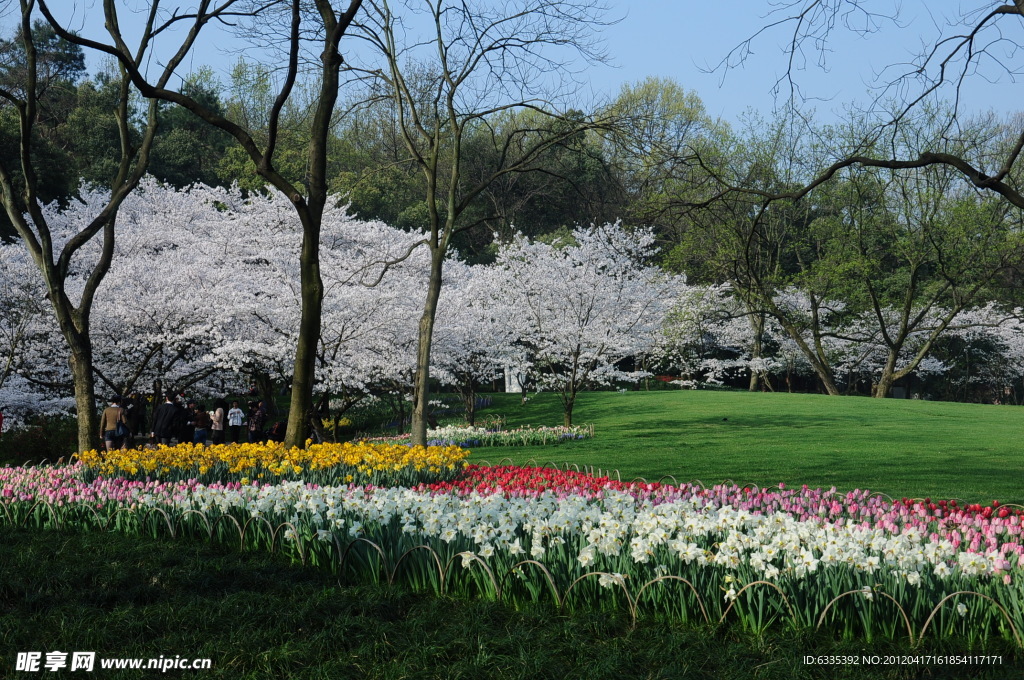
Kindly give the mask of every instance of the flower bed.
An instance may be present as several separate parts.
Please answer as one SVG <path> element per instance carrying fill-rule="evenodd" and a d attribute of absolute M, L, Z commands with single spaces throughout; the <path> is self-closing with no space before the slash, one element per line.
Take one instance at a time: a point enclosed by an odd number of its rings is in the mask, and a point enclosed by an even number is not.
<path fill-rule="evenodd" d="M 880 529 L 893 534 L 917 532 L 934 541 L 949 541 L 954 547 L 977 553 L 1003 550 L 1024 556 L 1024 540 L 1020 537 L 1024 526 L 1024 509 L 1003 507 L 997 500 L 987 507 L 977 504 L 958 505 L 956 501 L 917 500 L 904 498 L 894 501 L 866 490 L 855 490 L 842 495 L 834 489 L 788 488 L 784 485 L 771 489 L 723 484 L 710 487 L 694 484 L 671 485 L 641 482 L 624 482 L 567 470 L 536 467 L 504 466 L 482 466 L 470 464 L 458 480 L 419 485 L 418 490 L 440 493 L 522 496 L 536 496 L 549 492 L 559 496 L 576 495 L 597 499 L 607 490 L 622 491 L 643 502 L 654 504 L 690 499 L 709 509 L 729 507 L 759 516 L 781 513 L 801 521 L 815 521 L 870 530 Z"/>
<path fill-rule="evenodd" d="M 49 503 L 56 507 L 74 504 L 82 504 L 97 508 L 110 504 L 119 507 L 134 507 L 140 494 L 145 494 L 151 498 L 162 498 L 167 502 L 184 495 L 197 486 L 197 482 L 161 482 L 156 480 L 142 481 L 123 478 L 96 478 L 85 481 L 86 471 L 81 462 L 66 466 L 13 467 L 0 467 L 0 501 L 9 506 L 14 503 Z"/>
<path fill-rule="evenodd" d="M 521 446 L 545 445 L 594 438 L 593 425 L 576 426 L 536 427 L 526 426 L 509 430 L 500 429 L 496 430 L 474 427 L 448 426 L 427 430 L 428 445 L 445 446 L 453 445 L 464 447 Z M 411 435 L 405 434 L 396 436 L 366 439 L 367 442 L 408 442 Z"/>
<path fill-rule="evenodd" d="M 183 444 L 172 447 L 163 446 L 142 450 L 88 451 L 80 456 L 88 476 L 121 477 L 138 480 L 156 478 L 166 481 L 196 480 L 204 483 L 295 480 L 324 484 L 350 483 L 400 486 L 454 478 L 461 469 L 470 451 L 453 446 L 410 447 L 406 445 L 371 443 L 312 444 L 305 448 L 286 448 L 279 442 L 253 444 L 229 444 L 209 446 Z"/>
<path fill-rule="evenodd" d="M 549 600 L 562 607 L 621 607 L 635 616 L 648 610 L 677 619 L 715 621 L 734 616 L 755 631 L 780 623 L 805 628 L 826 625 L 845 635 L 919 638 L 925 634 L 980 639 L 1003 636 L 1020 644 L 1024 621 L 1024 589 L 1020 514 L 1005 508 L 973 506 L 949 511 L 950 503 L 889 500 L 862 490 L 840 495 L 831 490 L 625 483 L 552 469 L 468 466 L 463 479 L 402 488 L 311 484 L 306 482 L 201 484 L 191 481 L 165 483 L 79 478 L 80 467 L 65 468 L 5 469 L 0 476 L 0 520 L 43 527 L 72 524 L 164 535 L 198 535 L 287 553 L 358 581 L 405 582 L 419 589 L 527 600 Z"/>
<path fill-rule="evenodd" d="M 482 495 L 501 494 L 512 496 L 538 495 L 544 492 L 554 492 L 557 496 L 579 495 L 591 498 L 599 497 L 607 490 L 624 491 L 638 496 L 674 488 L 657 483 L 627 483 L 604 477 L 597 477 L 576 471 L 545 467 L 517 466 L 498 466 L 467 464 L 462 475 L 455 480 L 420 485 L 417 489 L 437 493 L 453 493 L 459 495 L 474 493 Z"/>

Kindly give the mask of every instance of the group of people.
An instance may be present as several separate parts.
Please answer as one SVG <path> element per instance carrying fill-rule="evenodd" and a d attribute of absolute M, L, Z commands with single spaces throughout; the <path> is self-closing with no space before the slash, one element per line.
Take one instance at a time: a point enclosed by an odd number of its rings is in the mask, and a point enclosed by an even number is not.
<path fill-rule="evenodd" d="M 163 403 L 154 410 L 149 439 L 155 444 L 169 445 L 173 443 L 222 444 L 228 442 L 263 442 L 267 436 L 264 431 L 269 416 L 263 400 L 250 402 L 248 413 L 242 410 L 238 401 L 232 401 L 230 407 L 224 399 L 218 399 L 209 412 L 203 404 L 168 393 Z M 136 403 L 134 394 L 126 405 L 120 396 L 114 396 L 101 414 L 100 429 L 106 450 L 124 449 L 145 434 L 144 406 Z"/>

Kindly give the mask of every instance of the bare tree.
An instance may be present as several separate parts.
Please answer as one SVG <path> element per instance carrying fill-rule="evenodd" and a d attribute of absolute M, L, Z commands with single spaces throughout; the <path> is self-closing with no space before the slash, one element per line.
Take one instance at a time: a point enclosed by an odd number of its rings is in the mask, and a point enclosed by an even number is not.
<path fill-rule="evenodd" d="M 1018 119 L 1012 140 L 996 155 L 980 158 L 936 148 L 918 150 L 912 155 L 902 155 L 907 146 L 899 144 L 899 128 L 912 120 L 921 107 L 943 97 L 952 102 L 945 126 L 952 136 L 958 134 L 965 84 L 971 76 L 993 79 L 1002 76 L 1012 79 L 1021 74 L 1021 66 L 1012 61 L 1022 50 L 1012 37 L 1024 21 L 1024 2 L 1016 0 L 1012 4 L 991 2 L 949 18 L 932 41 L 926 42 L 915 58 L 888 66 L 879 77 L 871 111 L 877 115 L 877 125 L 859 141 L 838 154 L 835 162 L 821 169 L 815 177 L 799 188 L 764 198 L 801 198 L 846 167 L 857 166 L 907 171 L 937 164 L 952 168 L 974 187 L 1000 195 L 1017 208 L 1024 208 L 1024 196 L 1014 170 L 1024 148 L 1024 127 Z M 789 64 L 776 84 L 776 92 L 787 91 L 790 105 L 797 108 L 804 96 L 794 74 L 811 57 L 823 65 L 833 31 L 843 28 L 864 34 L 877 32 L 900 21 L 898 4 L 889 11 L 879 11 L 880 2 L 869 0 L 787 0 L 773 5 L 769 23 L 726 55 L 718 67 L 726 69 L 741 65 L 751 53 L 755 39 L 772 30 L 790 29 L 784 50 Z"/>
<path fill-rule="evenodd" d="M 1020 66 L 1013 62 L 1021 47 L 1012 37 L 1024 18 L 1024 3 L 1017 0 L 1012 4 L 989 3 L 936 24 L 939 33 L 910 61 L 888 65 L 876 78 L 875 96 L 863 112 L 851 116 L 850 127 L 856 134 L 820 137 L 815 142 L 824 150 L 817 163 L 782 185 L 768 186 L 729 176 L 697 153 L 692 160 L 700 164 L 717 188 L 706 190 L 703 196 L 678 201 L 688 210 L 738 201 L 749 206 L 749 236 L 738 250 L 738 262 L 759 248 L 754 236 L 762 234 L 779 208 L 794 202 L 813 213 L 826 184 L 848 180 L 852 173 L 881 171 L 894 183 L 909 186 L 939 171 L 946 179 L 958 175 L 977 194 L 970 200 L 981 205 L 985 194 L 995 194 L 1005 201 L 999 218 L 991 222 L 980 216 L 978 230 L 1001 244 L 980 252 L 975 248 L 983 239 L 960 245 L 975 256 L 964 263 L 948 239 L 932 238 L 928 244 L 940 255 L 936 267 L 942 282 L 936 295 L 944 296 L 948 315 L 929 330 L 929 339 L 906 366 L 897 371 L 894 357 L 903 348 L 908 332 L 919 328 L 936 301 L 922 303 L 920 281 L 912 274 L 898 306 L 903 312 L 892 331 L 886 329 L 877 299 L 871 299 L 889 357 L 875 396 L 885 396 L 892 381 L 913 369 L 956 314 L 986 291 L 995 279 L 1020 266 L 1015 236 L 1001 236 L 1004 224 L 1018 221 L 1009 213 L 1024 206 L 1018 161 L 1024 146 L 1024 120 L 1019 116 L 1000 126 L 984 120 L 964 120 L 965 84 L 972 75 L 990 79 L 1020 75 Z M 785 0 L 773 4 L 765 25 L 724 57 L 717 67 L 724 71 L 741 66 L 749 58 L 757 41 L 769 33 L 783 32 L 787 68 L 773 86 L 791 120 L 803 120 L 805 134 L 818 135 L 812 120 L 800 110 L 809 98 L 795 75 L 810 62 L 825 68 L 835 32 L 844 29 L 863 35 L 900 27 L 900 4 L 881 0 Z M 809 345 L 800 345 L 830 393 L 836 393 L 824 356 Z M 977 132 L 998 130 L 996 143 L 990 143 L 989 132 Z M 957 196 L 958 188 L 947 184 L 945 192 Z M 772 316 L 781 316 L 766 303 Z M 857 234 L 848 233 L 852 244 Z"/>
<path fill-rule="evenodd" d="M 75 35 L 56 19 L 45 0 L 40 0 L 40 9 L 61 36 L 74 43 L 113 56 L 144 97 L 178 104 L 213 126 L 231 134 L 246 151 L 261 178 L 290 198 L 302 226 L 301 265 L 301 314 L 285 445 L 302 446 L 313 404 L 316 352 L 321 330 L 323 287 L 320 271 L 319 249 L 322 217 L 328 198 L 327 152 L 332 116 L 338 95 L 342 60 L 339 43 L 360 7 L 362 0 L 350 0 L 344 12 L 336 12 L 330 0 L 219 0 L 201 0 L 188 10 L 172 10 L 169 18 L 161 22 L 160 17 L 165 16 L 158 0 L 152 0 L 147 22 L 142 33 L 147 43 L 178 21 L 192 26 L 172 61 L 175 66 L 188 53 L 202 28 L 212 22 L 230 23 L 246 19 L 263 31 L 277 31 L 279 26 L 286 27 L 279 43 L 286 53 L 284 72 L 267 118 L 264 143 L 259 142 L 255 131 L 210 109 L 183 92 L 169 87 L 167 77 L 153 83 L 146 77 L 147 52 L 131 52 L 123 40 L 115 0 L 104 0 L 103 9 L 110 42 L 93 41 Z M 309 130 L 306 172 L 304 177 L 285 177 L 274 164 L 282 110 L 295 92 L 305 47 L 314 45 L 319 49 L 315 100 Z"/>
<path fill-rule="evenodd" d="M 431 267 L 419 328 L 412 433 L 413 444 L 426 443 L 430 352 L 435 315 L 442 284 L 442 266 L 455 234 L 474 225 L 466 220 L 467 209 L 489 185 L 504 177 L 533 170 L 545 151 L 600 123 L 559 108 L 552 99 L 568 94 L 564 86 L 572 84 L 572 57 L 591 62 L 605 59 L 593 38 L 605 9 L 588 2 L 556 0 L 513 0 L 509 2 L 434 0 L 368 0 L 351 33 L 372 48 L 363 62 L 349 64 L 349 75 L 367 89 L 367 104 L 388 99 L 396 115 L 397 128 L 412 163 L 421 171 L 426 182 L 427 236 Z M 466 142 L 471 134 L 482 131 L 489 140 L 491 163 L 486 170 L 476 166 L 471 177 L 466 171 Z M 496 120 L 526 122 L 506 128 L 493 125 Z M 528 110 L 537 115 L 516 117 L 503 114 Z"/>
<path fill-rule="evenodd" d="M 751 132 L 747 138 L 747 153 L 732 153 L 732 168 L 708 169 L 725 186 L 737 188 L 716 195 L 699 217 L 697 232 L 704 237 L 702 257 L 749 307 L 774 317 L 797 345 L 829 394 L 840 394 L 827 349 L 829 341 L 849 341 L 884 349 L 885 359 L 873 394 L 886 397 L 894 382 L 912 373 L 947 329 L 954 327 L 967 308 L 993 298 L 1003 298 L 1024 253 L 1019 227 L 1022 215 L 1008 202 L 965 183 L 954 169 L 943 164 L 896 170 L 874 167 L 847 166 L 812 191 L 800 193 L 820 166 L 819 154 L 833 153 L 828 139 L 842 147 L 844 137 L 861 141 L 864 137 L 856 121 L 817 129 L 780 122 L 764 140 Z M 1003 149 L 1005 127 L 991 120 L 978 121 L 957 139 L 950 138 L 943 123 L 943 109 L 925 107 L 920 116 L 899 126 L 898 148 L 910 156 L 915 148 L 935 148 L 951 155 L 984 158 Z M 796 307 L 779 304 L 775 297 L 792 287 L 805 296 Z M 799 202 L 783 197 L 799 195 Z"/>

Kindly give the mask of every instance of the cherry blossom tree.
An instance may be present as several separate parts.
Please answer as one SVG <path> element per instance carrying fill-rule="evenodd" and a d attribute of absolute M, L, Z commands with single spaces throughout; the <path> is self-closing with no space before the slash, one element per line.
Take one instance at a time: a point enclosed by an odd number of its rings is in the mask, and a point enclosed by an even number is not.
<path fill-rule="evenodd" d="M 957 325 L 949 331 L 946 345 L 935 353 L 942 357 L 941 373 L 945 384 L 961 388 L 963 392 L 944 395 L 963 399 L 986 398 L 996 403 L 1019 402 L 1024 374 L 1024 309 L 1008 309 L 992 302 L 984 306 L 964 312 Z"/>
<path fill-rule="evenodd" d="M 476 383 L 491 381 L 501 376 L 508 365 L 521 365 L 526 362 L 526 351 L 520 337 L 524 324 L 503 292 L 507 283 L 500 269 L 480 265 L 471 266 L 451 258 L 445 266 L 445 278 L 438 309 L 431 360 L 431 372 L 441 383 L 454 386 L 462 397 L 467 423 L 475 425 Z"/>
<path fill-rule="evenodd" d="M 761 350 L 765 331 L 764 324 L 760 324 L 760 334 L 754 333 L 758 326 L 749 322 L 748 314 L 727 285 L 692 286 L 684 285 L 666 317 L 657 355 L 662 362 L 681 375 L 678 384 L 685 387 L 695 387 L 701 384 L 721 384 L 726 377 L 738 372 L 748 372 L 758 375 L 760 380 L 775 367 L 775 362 L 764 357 Z"/>
<path fill-rule="evenodd" d="M 294 446 L 302 444 L 312 405 L 317 347 L 322 319 L 323 284 L 319 258 L 320 233 L 323 213 L 331 199 L 328 192 L 327 149 L 340 82 L 339 71 L 343 62 L 339 43 L 359 9 L 362 0 L 352 0 L 342 12 L 337 11 L 329 0 L 270 0 L 264 3 L 251 3 L 240 0 L 201 0 L 197 4 L 142 3 L 146 21 L 142 29 L 142 45 L 135 52 L 127 47 L 115 0 L 103 0 L 104 27 L 108 35 L 103 40 L 77 35 L 55 16 L 46 0 L 39 0 L 39 8 L 60 37 L 82 47 L 112 57 L 141 94 L 154 104 L 158 100 L 178 104 L 212 126 L 229 134 L 240 144 L 263 180 L 288 197 L 301 226 L 300 237 L 301 313 L 297 330 L 292 377 L 292 395 L 285 443 Z M 207 25 L 233 27 L 245 22 L 262 43 L 281 48 L 281 63 L 285 64 L 277 93 L 267 113 L 266 131 L 259 131 L 246 127 L 244 121 L 230 119 L 180 89 L 170 87 L 169 77 L 188 54 Z M 280 166 L 278 150 L 283 109 L 296 96 L 300 67 L 306 64 L 316 73 L 316 86 L 310 91 L 315 101 L 309 121 L 307 154 L 302 177 L 289 176 Z M 186 31 L 161 79 L 150 79 L 148 65 L 153 56 L 151 48 L 157 38 L 171 39 L 176 28 Z"/>
<path fill-rule="evenodd" d="M 4 415 L 5 429 L 22 427 L 29 416 L 67 414 L 73 411 L 75 402 L 69 395 L 72 384 L 65 345 L 57 332 L 45 298 L 46 290 L 28 254 L 20 244 L 0 242 L 0 410 Z"/>
<path fill-rule="evenodd" d="M 247 299 L 234 300 L 234 282 L 246 276 L 246 268 L 237 264 L 243 253 L 230 245 L 230 230 L 224 226 L 232 204 L 238 202 L 237 193 L 198 185 L 178 191 L 148 177 L 124 204 L 119 238 L 106 283 L 99 290 L 97 299 L 105 311 L 93 329 L 97 352 L 95 371 L 100 380 L 116 393 L 127 393 L 152 384 L 157 402 L 165 391 L 178 392 L 193 388 L 207 393 L 214 385 L 205 381 L 214 375 L 216 368 L 204 356 L 212 350 L 220 324 L 229 323 L 238 303 L 245 304 Z"/>
<path fill-rule="evenodd" d="M 24 358 L 25 347 L 46 311 L 41 303 L 45 295 L 45 290 L 32 270 L 27 253 L 11 244 L 0 242 L 0 390 L 9 378 L 16 373 Z"/>
<path fill-rule="evenodd" d="M 432 342 L 445 266 L 454 237 L 475 225 L 468 212 L 488 188 L 507 177 L 542 169 L 547 152 L 599 126 L 566 103 L 569 95 L 580 85 L 571 70 L 572 60 L 599 61 L 605 57 L 593 36 L 605 9 L 600 3 L 571 0 L 512 0 L 505 2 L 430 0 L 366 0 L 350 32 L 369 48 L 353 55 L 345 67 L 354 85 L 364 85 L 363 106 L 388 106 L 408 163 L 421 173 L 424 181 L 425 244 L 430 253 L 430 275 L 422 295 L 414 392 L 412 442 L 426 444 Z"/>
<path fill-rule="evenodd" d="M 630 234 L 619 223 L 573 230 L 571 243 L 559 247 L 519 237 L 501 248 L 495 265 L 505 281 L 503 291 L 507 305 L 521 316 L 520 338 L 530 351 L 540 388 L 558 391 L 563 405 L 565 425 L 571 425 L 574 404 L 580 391 L 588 388 L 639 379 L 646 373 L 624 365 L 626 360 L 646 354 L 656 348 L 660 327 L 682 281 L 647 263 L 655 251 L 653 232 L 641 228 Z"/>
<path fill-rule="evenodd" d="M 297 232 L 301 229 L 288 198 L 280 193 L 246 195 L 236 188 L 214 188 L 198 185 L 180 191 L 148 179 L 123 202 L 118 235 L 106 281 L 96 291 L 96 305 L 104 310 L 91 328 L 96 349 L 92 370 L 112 392 L 122 393 L 152 382 L 163 389 L 213 394 L 240 387 L 261 375 L 286 384 L 294 361 L 297 324 L 302 307 Z M 344 392 L 357 398 L 393 381 L 408 382 L 414 361 L 416 303 L 407 293 L 424 282 L 425 263 L 418 251 L 403 260 L 421 234 L 399 231 L 379 222 L 360 221 L 348 213 L 343 199 L 336 196 L 324 214 L 323 242 L 326 322 L 319 337 L 316 390 L 322 399 Z M 47 206 L 49 220 L 66 228 L 54 232 L 57 239 L 68 237 L 80 221 L 107 198 L 105 192 L 83 190 L 83 198 L 64 207 Z M 95 256 L 95 245 L 83 247 L 82 258 L 73 260 L 68 276 L 69 290 L 76 290 L 89 273 L 77 264 Z M 34 289 L 19 296 L 23 306 L 46 295 Z M 56 326 L 49 322 L 43 347 L 52 347 Z M 65 355 L 43 362 L 66 366 Z M 38 279 L 11 275 L 10 281 Z M 21 307 L 11 304 L 4 306 L 10 312 Z"/>
<path fill-rule="evenodd" d="M 112 248 L 107 272 L 92 301 L 101 311 L 91 324 L 89 341 L 93 347 L 93 377 L 111 393 L 120 394 L 135 390 L 144 381 L 160 381 L 183 390 L 209 376 L 213 369 L 201 356 L 208 351 L 212 324 L 206 312 L 208 290 L 216 285 L 216 277 L 229 276 L 233 268 L 215 261 L 218 250 L 195 227 L 199 224 L 214 224 L 220 215 L 217 201 L 224 194 L 207 188 L 179 192 L 161 186 L 147 178 L 120 203 L 119 238 Z M 42 388 L 66 395 L 72 384 L 57 368 L 69 364 L 56 322 L 49 314 L 41 324 L 33 355 L 22 375 Z M 65 206 L 54 204 L 42 208 L 56 245 L 74 237 L 79 226 L 109 200 L 109 192 L 82 187 L 77 198 Z M 66 271 L 65 285 L 70 294 L 77 294 L 88 285 L 91 264 L 104 246 L 97 242 L 84 244 Z M 40 291 L 37 299 L 46 297 L 41 278 L 36 274 L 24 278 Z"/>
<path fill-rule="evenodd" d="M 134 189 L 146 171 L 158 121 L 156 104 L 148 106 L 141 132 L 133 128 L 132 103 L 135 95 L 123 70 L 116 82 L 116 104 L 110 112 L 120 139 L 105 159 L 112 169 L 104 184 L 110 189 L 105 203 L 96 211 L 80 220 L 73 235 L 60 239 L 54 234 L 66 225 L 50 225 L 41 197 L 46 193 L 41 181 L 47 160 L 39 130 L 42 96 L 57 74 L 48 68 L 31 25 L 37 6 L 35 0 L 19 0 L 18 57 L 0 64 L 4 82 L 0 90 L 0 108 L 13 119 L 12 140 L 18 152 L 0 156 L 0 201 L 20 241 L 30 254 L 45 286 L 47 298 L 70 354 L 78 420 L 78 447 L 81 452 L 96 445 L 95 388 L 90 328 L 95 294 L 109 267 L 115 239 L 115 227 L 119 205 Z M 103 242 L 98 255 L 89 265 L 89 275 L 77 291 L 69 292 L 67 277 L 74 259 L 82 260 L 82 248 L 97 241 Z M 184 52 L 174 55 L 153 73 L 154 81 L 164 86 L 184 56 Z M 75 34 L 57 31 L 60 38 L 70 43 Z M 141 40 L 137 50 L 146 51 L 149 36 Z M 132 49 L 122 42 L 125 51 Z"/>

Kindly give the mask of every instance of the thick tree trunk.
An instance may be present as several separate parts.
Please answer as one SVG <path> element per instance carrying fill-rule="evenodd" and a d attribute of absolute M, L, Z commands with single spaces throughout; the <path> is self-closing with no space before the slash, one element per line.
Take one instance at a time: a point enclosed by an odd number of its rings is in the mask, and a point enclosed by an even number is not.
<path fill-rule="evenodd" d="M 872 396 L 876 398 L 885 398 L 889 396 L 892 387 L 895 380 L 895 355 L 890 353 L 878 382 L 874 385 Z"/>
<path fill-rule="evenodd" d="M 570 427 L 572 424 L 572 416 L 575 398 L 574 396 L 564 402 L 564 408 L 563 423 L 565 427 Z"/>
<path fill-rule="evenodd" d="M 322 313 L 323 287 L 320 271 L 319 252 L 320 224 L 307 217 L 303 221 L 303 238 L 300 259 L 301 283 L 301 313 L 286 434 L 284 443 L 285 447 L 299 447 L 304 446 L 313 403 L 313 390 L 315 382 L 316 352 L 320 336 Z"/>
<path fill-rule="evenodd" d="M 821 387 L 826 394 L 832 396 L 840 396 L 841 392 L 837 387 L 833 376 L 830 367 L 819 360 L 815 354 L 808 349 L 805 344 L 802 348 L 806 350 L 804 353 L 807 358 L 820 382 Z"/>
<path fill-rule="evenodd" d="M 82 453 L 89 450 L 100 448 L 95 402 L 95 383 L 93 374 L 91 346 L 87 340 L 83 341 L 79 338 L 72 347 L 70 362 L 73 376 L 77 417 L 78 443 L 78 452 Z"/>
<path fill-rule="evenodd" d="M 426 432 L 428 423 L 429 377 L 430 356 L 434 323 L 442 282 L 442 270 L 444 253 L 441 248 L 432 245 L 431 256 L 431 269 L 424 309 L 419 324 L 417 356 L 417 364 L 414 378 L 413 395 L 413 412 L 411 428 L 411 445 L 426 445 Z"/>
<path fill-rule="evenodd" d="M 470 378 L 467 384 L 463 386 L 462 395 L 465 411 L 465 417 L 466 421 L 469 426 L 475 426 L 475 410 L 476 394 L 472 378 Z"/>
<path fill-rule="evenodd" d="M 788 327 L 786 329 L 789 333 L 808 360 L 820 381 L 822 387 L 826 394 L 833 396 L 839 396 L 841 393 L 835 383 L 830 367 L 810 348 L 797 331 Z"/>
<path fill-rule="evenodd" d="M 353 1 L 344 15 L 337 16 L 330 2 L 319 0 L 314 4 L 321 17 L 324 29 L 324 48 L 320 56 L 322 65 L 318 97 L 311 126 L 307 160 L 307 174 L 303 180 L 307 187 L 307 197 L 303 198 L 297 188 L 286 182 L 275 182 L 279 189 L 287 189 L 302 224 L 303 234 L 300 258 L 301 312 L 289 410 L 284 444 L 286 448 L 304 446 L 313 410 L 313 391 L 315 386 L 317 349 L 321 334 L 323 285 L 320 268 L 320 238 L 323 214 L 328 194 L 327 160 L 331 121 L 339 87 L 339 71 L 342 60 L 337 46 L 360 3 Z M 297 2 L 294 9 L 290 46 L 289 81 L 278 97 L 277 103 L 283 103 L 294 83 L 298 53 L 300 16 Z M 261 159 L 253 158 L 262 175 L 271 180 L 273 143 Z M 274 135 L 279 131 L 276 118 L 277 108 L 273 125 Z"/>
<path fill-rule="evenodd" d="M 836 386 L 832 372 L 822 351 L 817 336 L 815 340 L 815 348 L 811 347 L 804 338 L 799 329 L 795 326 L 781 313 L 772 314 L 780 323 L 801 351 L 812 367 L 820 381 L 822 387 L 826 394 L 833 396 L 838 396 L 842 393 Z"/>
<path fill-rule="evenodd" d="M 821 381 L 823 389 L 824 389 L 826 394 L 832 396 L 841 396 L 841 392 L 836 385 L 831 375 L 822 372 L 818 372 L 818 376 Z"/>

